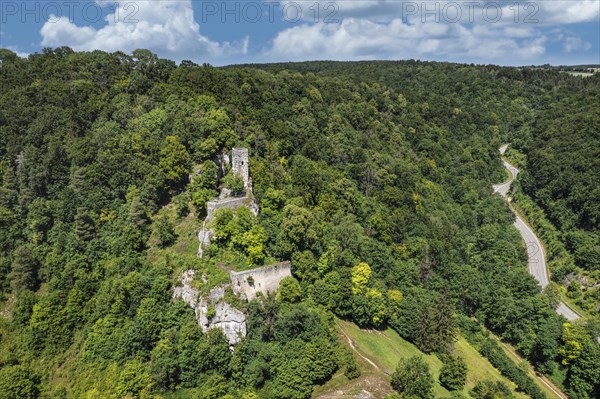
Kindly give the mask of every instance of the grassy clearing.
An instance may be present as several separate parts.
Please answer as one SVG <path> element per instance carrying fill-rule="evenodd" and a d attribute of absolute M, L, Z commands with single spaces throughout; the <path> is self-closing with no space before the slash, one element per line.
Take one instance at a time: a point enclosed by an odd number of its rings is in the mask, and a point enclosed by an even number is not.
<path fill-rule="evenodd" d="M 388 329 L 382 331 L 362 329 L 350 322 L 337 320 L 337 326 L 340 333 L 340 339 L 343 344 L 349 346 L 348 337 L 352 342 L 354 349 L 354 353 L 364 378 L 372 378 L 376 376 L 389 380 L 386 374 L 393 372 L 399 360 L 418 355 L 422 356 L 429 365 L 435 380 L 434 393 L 436 397 L 449 397 L 451 393 L 437 382 L 442 363 L 435 355 L 425 355 L 414 345 L 400 337 L 395 331 Z M 507 384 L 519 399 L 524 399 L 528 396 L 515 391 L 516 385 L 506 378 L 472 347 L 464 338 L 460 337 L 455 346 L 455 353 L 463 357 L 468 366 L 467 382 L 464 391 L 465 395 L 479 381 L 489 379 L 502 381 Z M 315 397 L 318 393 L 323 398 L 329 397 L 324 393 L 338 390 L 344 390 L 346 384 L 353 384 L 342 375 L 336 375 L 326 384 L 315 389 Z M 371 365 L 368 360 L 372 361 L 376 366 Z"/>
<path fill-rule="evenodd" d="M 197 258 L 198 244 L 198 233 L 202 226 L 202 221 L 200 221 L 191 213 L 182 218 L 177 218 L 175 214 L 175 207 L 171 204 L 162 209 L 160 212 L 167 213 L 174 224 L 174 230 L 177 238 L 173 245 L 165 248 L 159 248 L 158 242 L 153 233 L 149 240 L 149 247 L 147 251 L 147 258 L 150 263 L 157 264 L 164 264 L 172 270 L 174 278 L 174 284 L 179 284 L 179 275 L 185 270 L 192 268 L 197 270 L 196 279 L 194 283 L 201 293 L 207 293 L 209 289 L 220 284 L 229 282 L 229 273 L 217 264 L 214 260 L 204 259 Z M 206 277 L 207 283 L 200 282 L 200 276 Z"/>
<path fill-rule="evenodd" d="M 198 232 L 201 230 L 202 224 L 193 214 L 189 214 L 188 216 L 181 220 L 181 222 L 175 226 L 175 232 L 178 237 L 173 249 L 174 253 L 185 256 L 191 256 L 196 257 L 198 250 L 199 243 L 198 238 Z"/>
<path fill-rule="evenodd" d="M 563 71 L 563 72 L 573 76 L 582 77 L 590 77 L 594 75 L 594 73 L 592 72 L 579 72 Z"/>
<path fill-rule="evenodd" d="M 467 381 L 465 387 L 467 392 L 468 391 L 473 388 L 477 382 L 484 380 L 499 380 L 504 382 L 510 386 L 513 391 L 516 387 L 514 383 L 503 377 L 499 371 L 491 365 L 487 359 L 480 355 L 478 351 L 474 348 L 462 337 L 460 337 L 455 346 L 455 353 L 460 356 L 463 357 L 468 367 Z"/>

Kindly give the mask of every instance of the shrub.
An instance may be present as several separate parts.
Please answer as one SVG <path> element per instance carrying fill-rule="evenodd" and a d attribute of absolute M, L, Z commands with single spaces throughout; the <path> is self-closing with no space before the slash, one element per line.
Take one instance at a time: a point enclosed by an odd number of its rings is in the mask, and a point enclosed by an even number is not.
<path fill-rule="evenodd" d="M 467 367 L 463 359 L 458 356 L 443 356 L 442 360 L 444 364 L 441 369 L 439 379 L 440 383 L 449 390 L 454 391 L 462 390 L 465 384 L 467 375 Z"/>

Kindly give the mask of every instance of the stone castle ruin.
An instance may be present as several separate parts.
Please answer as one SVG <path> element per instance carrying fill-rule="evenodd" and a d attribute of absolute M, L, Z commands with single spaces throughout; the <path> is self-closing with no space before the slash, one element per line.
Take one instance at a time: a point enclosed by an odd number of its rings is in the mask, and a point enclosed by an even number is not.
<path fill-rule="evenodd" d="M 181 281 L 181 286 L 174 287 L 172 297 L 176 299 L 182 299 L 194 309 L 196 319 L 203 332 L 205 332 L 212 328 L 220 328 L 223 332 L 229 344 L 234 345 L 238 343 L 246 334 L 246 315 L 239 310 L 234 308 L 226 302 L 224 300 L 226 285 L 218 286 L 211 289 L 209 295 L 201 298 L 197 289 L 193 287 L 192 282 L 196 272 L 193 270 L 186 270 L 183 274 Z M 214 316 L 209 319 L 209 307 L 214 308 Z"/>
<path fill-rule="evenodd" d="M 203 332 L 213 328 L 220 328 L 224 333 L 230 345 L 234 345 L 240 342 L 242 338 L 246 336 L 247 328 L 246 315 L 241 311 L 233 307 L 224 300 L 225 292 L 229 287 L 244 300 L 253 300 L 259 292 L 264 296 L 277 290 L 282 279 L 291 275 L 291 262 L 281 262 L 276 264 L 250 270 L 238 272 L 230 272 L 231 283 L 213 287 L 207 296 L 200 296 L 198 291 L 192 284 L 196 271 L 187 269 L 183 274 L 180 286 L 174 287 L 172 297 L 183 300 L 194 309 L 196 319 Z M 209 318 L 209 308 L 214 309 L 214 315 Z"/>
<path fill-rule="evenodd" d="M 282 262 L 272 265 L 245 271 L 237 272 L 230 272 L 231 283 L 234 292 L 240 294 L 242 299 L 253 300 L 259 291 L 264 296 L 277 290 L 281 281 L 286 277 L 291 276 L 291 265 L 288 260 L 287 262 Z"/>
<path fill-rule="evenodd" d="M 248 148 L 232 148 L 232 170 L 234 174 L 239 176 L 243 178 L 244 184 L 244 188 L 247 190 L 251 188 L 250 183 L 249 171 L 249 167 Z"/>
<path fill-rule="evenodd" d="M 232 172 L 236 175 L 241 176 L 244 182 L 245 195 L 240 197 L 233 197 L 227 188 L 223 188 L 219 197 L 207 202 L 207 216 L 198 235 L 199 244 L 198 257 L 203 258 L 204 250 L 210 243 L 214 232 L 208 227 L 212 219 L 214 212 L 218 209 L 226 208 L 234 210 L 242 206 L 247 206 L 256 216 L 258 213 L 258 207 L 254 200 L 252 193 L 252 181 L 249 174 L 249 160 L 247 148 L 233 148 L 232 153 L 231 162 Z"/>
<path fill-rule="evenodd" d="M 230 345 L 236 345 L 246 334 L 246 315 L 241 311 L 233 307 L 225 301 L 225 292 L 229 288 L 243 299 L 250 300 L 256 298 L 258 293 L 266 295 L 277 290 L 282 279 L 291 275 L 291 262 L 282 262 L 276 264 L 250 270 L 238 272 L 230 272 L 231 283 L 217 286 L 212 288 L 208 295 L 200 296 L 199 291 L 192 285 L 196 271 L 191 269 L 184 271 L 181 280 L 181 284 L 173 289 L 172 297 L 182 299 L 194 309 L 197 321 L 203 331 L 213 328 L 220 328 L 224 333 Z M 232 172 L 242 178 L 244 182 L 245 192 L 244 196 L 234 198 L 228 190 L 223 189 L 219 197 L 207 202 L 207 216 L 198 235 L 199 243 L 198 256 L 202 257 L 205 248 L 210 244 L 213 233 L 209 226 L 216 210 L 226 208 L 234 210 L 242 206 L 246 206 L 257 216 L 258 207 L 254 200 L 252 193 L 252 181 L 249 174 L 248 153 L 247 148 L 233 148 L 231 162 Z M 228 157 L 224 153 L 222 158 L 229 162 Z M 201 279 L 206 283 L 205 275 Z"/>

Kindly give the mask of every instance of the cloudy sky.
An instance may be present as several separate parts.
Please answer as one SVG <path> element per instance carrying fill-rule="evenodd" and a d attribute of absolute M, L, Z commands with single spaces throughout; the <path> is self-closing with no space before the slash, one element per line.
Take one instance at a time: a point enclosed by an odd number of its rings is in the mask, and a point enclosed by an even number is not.
<path fill-rule="evenodd" d="M 76 50 L 131 51 L 138 48 L 147 48 L 163 57 L 180 61 L 184 59 L 218 65 L 234 63 L 315 60 L 413 59 L 509 65 L 600 63 L 600 0 L 509 0 L 466 0 L 462 1 L 430 0 L 345 0 L 341 1 L 305 0 L 215 0 L 75 1 L 2 0 L 0 4 L 0 47 L 8 48 L 23 56 L 48 47 L 69 46 Z"/>

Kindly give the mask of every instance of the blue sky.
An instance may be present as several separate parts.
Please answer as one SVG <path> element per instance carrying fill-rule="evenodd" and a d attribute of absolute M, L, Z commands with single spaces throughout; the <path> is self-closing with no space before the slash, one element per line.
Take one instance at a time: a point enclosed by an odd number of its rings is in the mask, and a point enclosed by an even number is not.
<path fill-rule="evenodd" d="M 147 48 L 161 56 L 179 61 L 186 59 L 220 65 L 235 63 L 316 60 L 415 59 L 508 65 L 600 63 L 600 0 L 553 0 L 535 1 L 513 0 L 507 1 L 477 0 L 452 1 L 446 0 L 355 0 L 335 1 L 313 0 L 264 0 L 178 0 L 116 1 L 103 0 L 69 1 L 3 0 L 0 4 L 0 45 L 24 56 L 47 47 L 69 46 L 76 50 L 132 51 L 137 48 Z"/>

